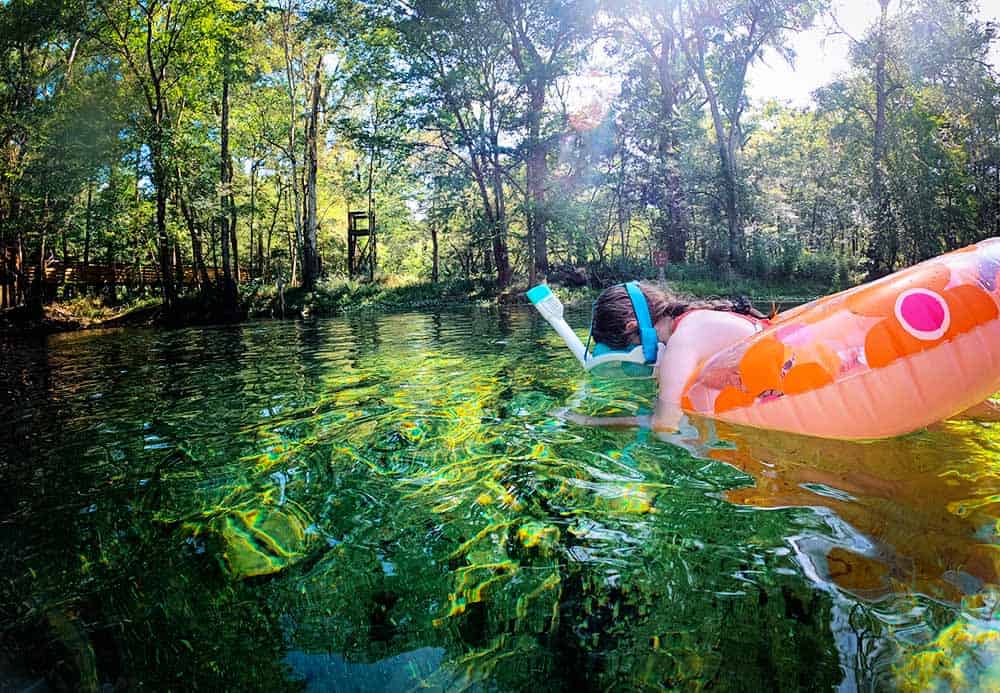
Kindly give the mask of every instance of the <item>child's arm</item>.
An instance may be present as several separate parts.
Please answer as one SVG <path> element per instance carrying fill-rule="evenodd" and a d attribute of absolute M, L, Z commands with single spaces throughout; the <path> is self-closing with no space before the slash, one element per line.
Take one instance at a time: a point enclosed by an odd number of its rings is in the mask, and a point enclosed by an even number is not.
<path fill-rule="evenodd" d="M 647 415 L 598 417 L 580 414 L 569 411 L 556 412 L 558 416 L 579 425 L 585 425 L 611 427 L 650 427 L 650 417 Z"/>
<path fill-rule="evenodd" d="M 666 430 L 677 429 L 683 415 L 680 403 L 685 388 L 701 362 L 732 344 L 755 333 L 754 325 L 742 317 L 731 313 L 712 311 L 700 311 L 688 317 L 669 338 L 659 368 L 659 393 L 656 408 L 652 420 L 654 430 Z"/>
<path fill-rule="evenodd" d="M 679 333 L 671 338 L 668 342 L 659 367 L 659 392 L 651 423 L 654 430 L 677 430 L 683 415 L 680 402 L 685 386 L 700 362 L 702 358 L 693 344 L 683 338 L 685 333 Z"/>

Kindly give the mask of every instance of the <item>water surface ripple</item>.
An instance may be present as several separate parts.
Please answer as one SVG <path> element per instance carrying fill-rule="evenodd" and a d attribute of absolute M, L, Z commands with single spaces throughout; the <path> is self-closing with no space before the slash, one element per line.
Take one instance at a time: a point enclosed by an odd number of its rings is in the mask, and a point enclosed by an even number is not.
<path fill-rule="evenodd" d="M 993 688 L 1000 685 L 1000 630 L 997 618 L 1000 428 L 952 421 L 904 439 L 866 444 L 820 441 L 690 420 L 680 433 L 659 436 L 643 429 L 582 427 L 559 416 L 562 408 L 606 416 L 635 414 L 652 403 L 653 383 L 600 382 L 586 378 L 552 332 L 529 311 L 471 309 L 163 331 L 123 330 L 32 338 L 0 337 L 0 561 L 0 686 L 63 688 L 215 688 L 221 690 L 527 690 L 721 689 L 728 690 Z"/>

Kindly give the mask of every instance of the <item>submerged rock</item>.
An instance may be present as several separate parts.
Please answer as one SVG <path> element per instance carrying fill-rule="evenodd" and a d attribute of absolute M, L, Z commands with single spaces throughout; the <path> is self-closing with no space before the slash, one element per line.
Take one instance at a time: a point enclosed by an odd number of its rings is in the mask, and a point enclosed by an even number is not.
<path fill-rule="evenodd" d="M 234 580 L 277 573 L 305 557 L 310 536 L 306 530 L 313 522 L 306 512 L 295 504 L 288 502 L 279 507 L 263 507 L 232 511 L 214 518 L 207 524 L 211 542 L 217 544 L 216 554 L 223 571 Z"/>
<path fill-rule="evenodd" d="M 1000 686 L 1000 633 L 985 624 L 960 620 L 942 630 L 934 641 L 907 656 L 897 670 L 897 685 L 901 691 L 977 690 L 998 690 Z"/>

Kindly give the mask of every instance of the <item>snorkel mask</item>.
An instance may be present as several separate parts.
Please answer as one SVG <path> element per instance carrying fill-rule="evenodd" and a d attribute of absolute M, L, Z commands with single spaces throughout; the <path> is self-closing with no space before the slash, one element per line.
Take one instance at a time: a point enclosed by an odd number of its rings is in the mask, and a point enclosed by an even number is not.
<path fill-rule="evenodd" d="M 611 375 L 633 378 L 651 377 L 663 345 L 659 340 L 652 322 L 647 302 L 637 282 L 633 281 L 624 284 L 634 310 L 640 333 L 641 344 L 626 350 L 613 349 L 604 343 L 595 343 L 592 350 L 590 335 L 586 347 L 563 318 L 563 305 L 546 285 L 538 285 L 526 292 L 529 300 L 561 337 L 586 370 L 597 375 Z"/>

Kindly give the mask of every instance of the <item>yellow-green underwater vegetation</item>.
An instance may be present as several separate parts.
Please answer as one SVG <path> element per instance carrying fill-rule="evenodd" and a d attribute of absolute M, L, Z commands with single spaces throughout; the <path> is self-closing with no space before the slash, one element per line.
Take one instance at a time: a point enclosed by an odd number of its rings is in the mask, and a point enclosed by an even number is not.
<path fill-rule="evenodd" d="M 995 689 L 1000 681 L 1000 640 L 997 617 L 1000 428 L 956 422 L 897 440 L 867 444 L 820 441 L 692 421 L 678 434 L 578 426 L 559 415 L 562 408 L 608 415 L 635 413 L 653 402 L 653 383 L 588 381 L 551 331 L 526 309 L 469 309 L 164 331 L 129 330 L 0 340 L 0 479 L 0 678 L 21 687 L 45 682 L 49 689 L 417 690 L 637 690 Z"/>

